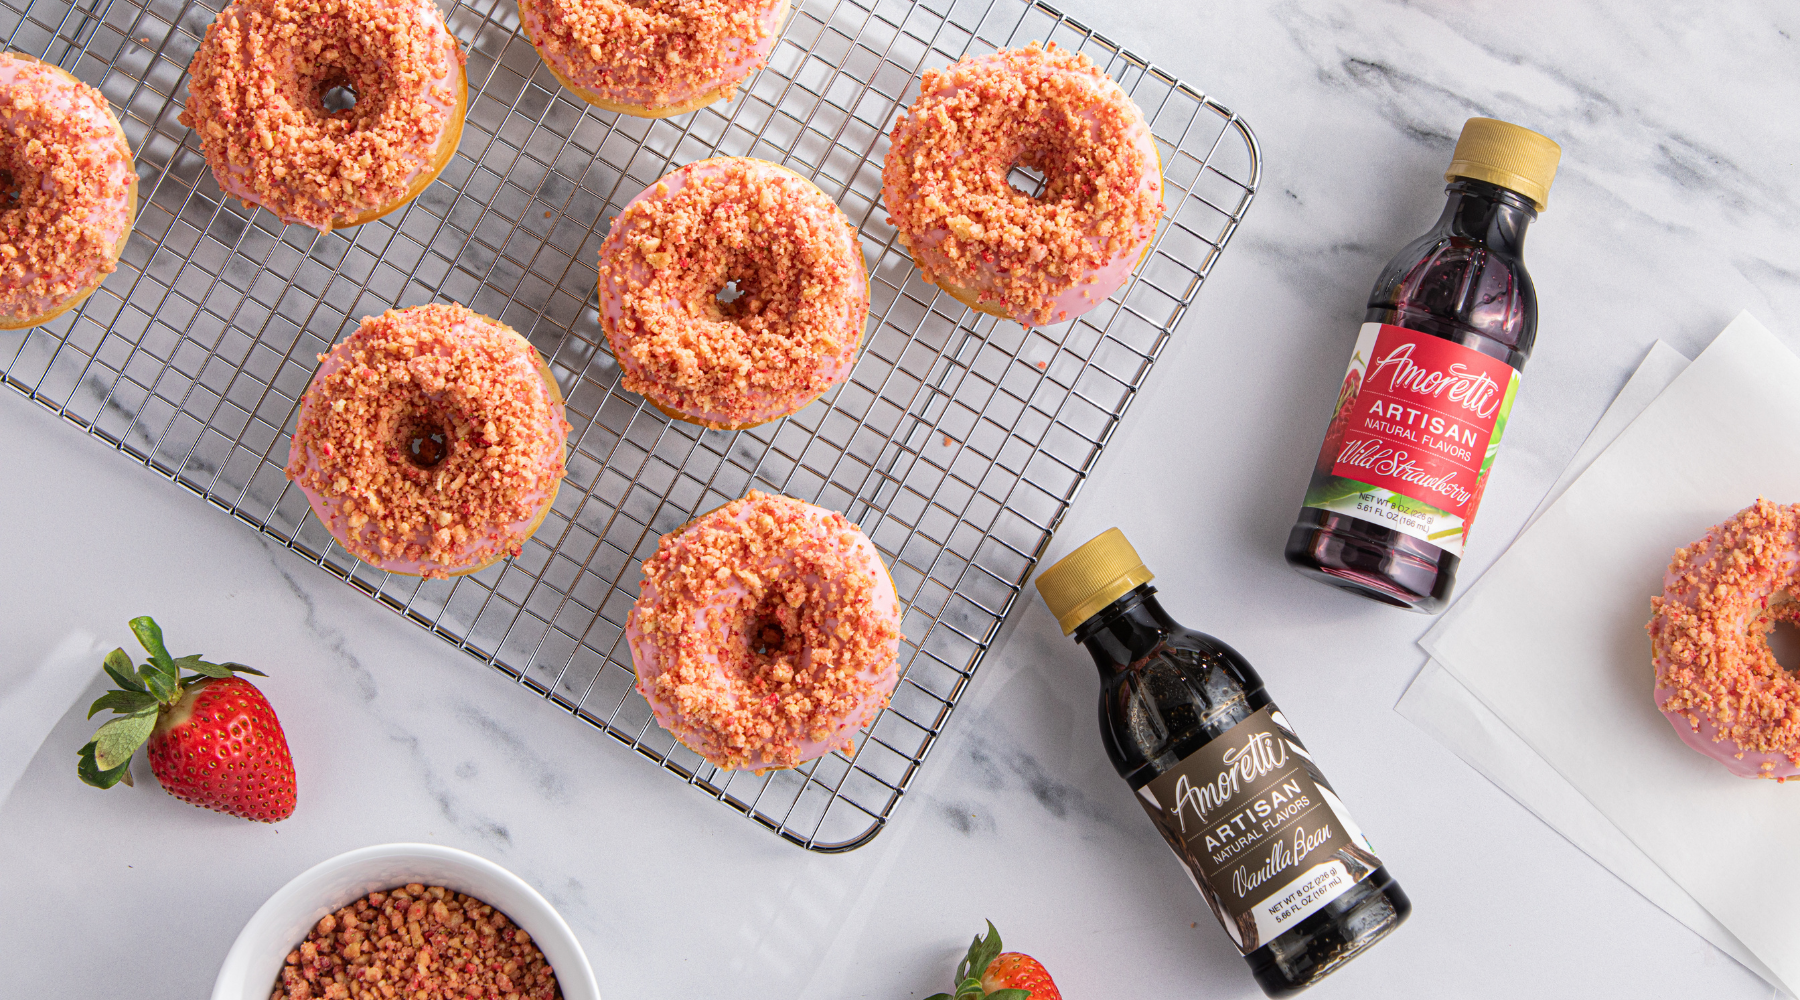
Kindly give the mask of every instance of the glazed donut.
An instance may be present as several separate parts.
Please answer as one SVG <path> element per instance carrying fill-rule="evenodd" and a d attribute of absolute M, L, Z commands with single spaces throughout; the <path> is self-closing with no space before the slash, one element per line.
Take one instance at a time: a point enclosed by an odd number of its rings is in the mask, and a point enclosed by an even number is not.
<path fill-rule="evenodd" d="M 672 117 L 730 98 L 738 85 L 764 64 L 779 38 L 789 0 L 519 0 L 520 22 L 547 67 L 563 85 L 602 110 L 649 118 Z"/>
<path fill-rule="evenodd" d="M 265 208 L 286 223 L 300 223 L 326 232 L 371 221 L 408 203 L 435 179 L 456 151 L 468 102 L 464 54 L 432 0 L 235 0 L 210 25 L 191 63 L 188 100 L 179 120 L 199 134 L 203 151 L 221 189 L 249 206 Z M 335 112 L 326 107 L 326 94 L 354 93 L 355 105 Z"/>
<path fill-rule="evenodd" d="M 598 282 L 602 325 L 623 373 L 623 385 L 673 417 L 716 429 L 745 429 L 798 411 L 849 375 L 861 344 L 870 303 L 866 275 L 856 231 L 835 204 L 811 183 L 783 167 L 753 158 L 701 160 L 670 173 L 632 200 L 615 220 L 601 248 Z M 739 297 L 723 305 L 717 295 L 733 281 Z"/>
<path fill-rule="evenodd" d="M 900 611 L 894 585 L 872 542 L 840 514 L 784 496 L 751 492 L 662 537 L 655 555 L 643 564 L 643 583 L 625 629 L 640 692 L 662 726 L 711 763 L 726 770 L 794 767 L 836 749 L 853 750 L 853 733 L 867 725 L 886 704 L 896 685 Z"/>
<path fill-rule="evenodd" d="M 77 306 L 112 273 L 128 239 L 135 218 L 137 178 L 125 136 L 102 94 L 59 68 L 18 53 L 0 52 L 0 329 L 17 329 L 41 324 Z"/>
<path fill-rule="evenodd" d="M 1656 676 L 1655 701 L 1683 740 L 1694 749 L 1724 764 L 1735 775 L 1783 780 L 1800 774 L 1800 684 L 1771 654 L 1766 635 L 1777 621 L 1800 622 L 1800 505 L 1780 506 L 1759 498 L 1756 503 L 1709 531 L 1702 540 L 1677 551 L 1665 577 L 1665 593 L 1652 599 L 1653 616 L 1647 626 L 1652 643 Z"/>
<path fill-rule="evenodd" d="M 919 99 L 895 123 L 883 169 L 883 198 L 901 240 L 926 278 L 967 306 L 1027 325 L 1061 323 L 1084 313 L 1121 287 L 1147 251 L 1162 210 L 1162 174 L 1155 139 L 1133 101 L 1084 55 L 1036 45 L 967 58 L 944 70 L 924 73 Z M 1011 187 L 1009 171 L 1022 165 L 1042 172 L 1046 186 L 1036 199 Z"/>
<path fill-rule="evenodd" d="M 301 401 L 285 474 L 306 494 L 314 513 L 348 552 L 371 565 L 395 573 L 437 578 L 472 573 L 518 552 L 551 507 L 563 474 L 567 431 L 560 392 L 543 360 L 525 339 L 501 323 L 454 304 L 428 304 L 367 317 L 351 335 L 325 355 Z"/>

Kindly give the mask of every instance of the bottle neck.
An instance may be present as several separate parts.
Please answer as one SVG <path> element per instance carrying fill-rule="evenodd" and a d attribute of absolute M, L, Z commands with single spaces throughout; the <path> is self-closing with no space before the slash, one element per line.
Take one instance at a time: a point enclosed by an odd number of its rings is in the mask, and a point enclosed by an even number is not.
<path fill-rule="evenodd" d="M 1180 626 L 1162 609 L 1154 596 L 1156 588 L 1144 583 L 1107 606 L 1077 627 L 1071 637 L 1084 645 L 1093 657 L 1103 678 L 1108 677 L 1150 654 L 1165 637 Z"/>
<path fill-rule="evenodd" d="M 1536 209 L 1528 199 L 1516 192 L 1488 182 L 1459 177 L 1446 186 L 1448 201 L 1438 224 L 1439 230 L 1452 236 L 1481 242 L 1489 251 L 1513 257 L 1521 257 L 1527 228 L 1537 215 Z"/>

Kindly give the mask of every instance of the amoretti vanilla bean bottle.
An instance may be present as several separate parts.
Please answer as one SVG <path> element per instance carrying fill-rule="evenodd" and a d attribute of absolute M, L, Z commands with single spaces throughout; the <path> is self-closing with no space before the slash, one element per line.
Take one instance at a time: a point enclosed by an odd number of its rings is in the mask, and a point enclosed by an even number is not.
<path fill-rule="evenodd" d="M 1377 279 L 1299 516 L 1284 550 L 1288 563 L 1304 574 L 1376 601 L 1434 614 L 1446 605 L 1537 329 L 1537 300 L 1521 255 L 1526 229 L 1544 207 L 1560 154 L 1558 144 L 1526 128 L 1477 117 L 1467 121 L 1446 174 L 1448 202 L 1436 227 L 1401 250 Z"/>
<path fill-rule="evenodd" d="M 1412 907 L 1247 661 L 1225 643 L 1175 623 L 1155 600 L 1151 574 L 1116 527 L 1086 543 L 1040 575 L 1036 585 L 1064 630 L 1088 649 L 1101 673 L 1100 728 L 1106 752 L 1250 966 L 1258 985 L 1271 997 L 1291 997 L 1338 969 L 1402 924 Z"/>

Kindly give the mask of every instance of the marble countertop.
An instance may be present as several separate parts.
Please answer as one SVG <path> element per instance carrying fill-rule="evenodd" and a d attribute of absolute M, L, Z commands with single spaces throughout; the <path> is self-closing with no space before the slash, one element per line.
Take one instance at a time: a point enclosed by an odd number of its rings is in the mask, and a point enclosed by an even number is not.
<path fill-rule="evenodd" d="M 1371 281 L 1386 258 L 1435 219 L 1451 146 L 1464 118 L 1483 114 L 1534 127 L 1563 143 L 1562 169 L 1526 252 L 1541 296 L 1541 331 L 1463 577 L 1470 580 L 1502 550 L 1654 338 L 1694 354 L 1743 307 L 1800 347 L 1800 272 L 1796 268 L 1800 8 L 1781 0 L 1718 4 L 1530 0 L 1511 4 L 1063 0 L 1070 14 L 1200 86 L 1251 121 L 1266 155 L 1261 194 L 1052 545 L 1051 558 L 1116 524 L 1150 557 L 1166 607 L 1182 622 L 1224 637 L 1255 664 L 1416 905 L 1409 925 L 1316 991 L 1319 998 L 1677 996 L 1764 997 L 1771 989 L 1616 880 L 1391 709 L 1425 658 L 1413 642 L 1429 622 L 1301 580 L 1280 557 Z M 920 997 L 938 990 L 984 917 L 1050 966 L 1067 996 L 1259 996 L 1256 986 L 1099 748 L 1093 669 L 1029 591 L 886 833 L 848 856 L 814 856 L 777 840 L 590 728 L 510 689 L 508 681 L 11 393 L 0 393 L 0 520 L 10 526 L 0 581 L 0 686 L 41 665 L 128 643 L 125 620 L 152 612 L 178 648 L 258 664 L 289 731 L 302 783 L 299 813 L 279 826 L 252 825 L 177 803 L 149 779 L 104 794 L 78 784 L 73 768 L 99 678 L 57 724 L 0 810 L 0 978 L 9 996 L 203 996 L 239 927 L 272 891 L 314 862 L 364 844 L 418 839 L 467 848 L 507 866 L 548 895 L 581 937 L 606 997 Z"/>

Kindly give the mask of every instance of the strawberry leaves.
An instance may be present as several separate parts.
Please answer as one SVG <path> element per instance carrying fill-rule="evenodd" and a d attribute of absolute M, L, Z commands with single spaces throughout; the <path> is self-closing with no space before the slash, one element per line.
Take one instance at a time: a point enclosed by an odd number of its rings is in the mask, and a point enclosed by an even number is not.
<path fill-rule="evenodd" d="M 173 679 L 178 673 L 176 666 L 165 647 L 160 627 L 148 615 L 130 620 L 128 625 L 150 655 L 151 664 Z"/>
<path fill-rule="evenodd" d="M 105 709 L 117 716 L 101 725 L 91 741 L 78 750 L 78 775 L 84 783 L 104 789 L 122 783 L 132 785 L 129 769 L 131 758 L 150 736 L 162 714 L 173 708 L 193 684 L 230 677 L 239 672 L 265 676 L 258 670 L 236 663 L 216 664 L 203 660 L 199 653 L 174 659 L 164 646 L 161 628 L 147 616 L 134 619 L 128 625 L 148 654 L 147 662 L 135 667 L 122 647 L 106 655 L 102 668 L 119 688 L 102 694 L 90 707 L 88 719 Z M 194 676 L 183 677 L 184 669 Z"/>
<path fill-rule="evenodd" d="M 99 769 L 95 757 L 97 741 L 91 741 L 79 750 L 78 775 L 84 783 L 103 789 L 110 788 L 122 782 L 128 786 L 134 785 L 129 772 L 129 761 L 107 770 Z"/>
<path fill-rule="evenodd" d="M 93 756 L 96 768 L 102 771 L 109 771 L 128 763 L 133 753 L 149 736 L 156 722 L 157 713 L 153 710 L 130 715 L 107 722 L 95 734 Z"/>
<path fill-rule="evenodd" d="M 138 679 L 130 658 L 121 647 L 107 654 L 102 668 L 124 691 L 145 692 L 147 687 Z"/>
<path fill-rule="evenodd" d="M 957 967 L 955 992 L 935 994 L 925 1000 L 1029 1000 L 1030 992 L 1022 989 L 1003 989 L 990 992 L 985 990 L 980 979 L 995 958 L 1001 954 L 1003 947 L 997 930 L 990 919 L 987 923 L 987 937 L 976 936 L 966 954 Z"/>
<path fill-rule="evenodd" d="M 233 663 L 216 664 L 202 660 L 199 654 L 193 654 L 174 661 L 180 667 L 211 678 L 220 679 L 232 676 L 234 672 L 248 673 L 258 676 L 267 676 L 262 672 L 244 665 Z"/>

